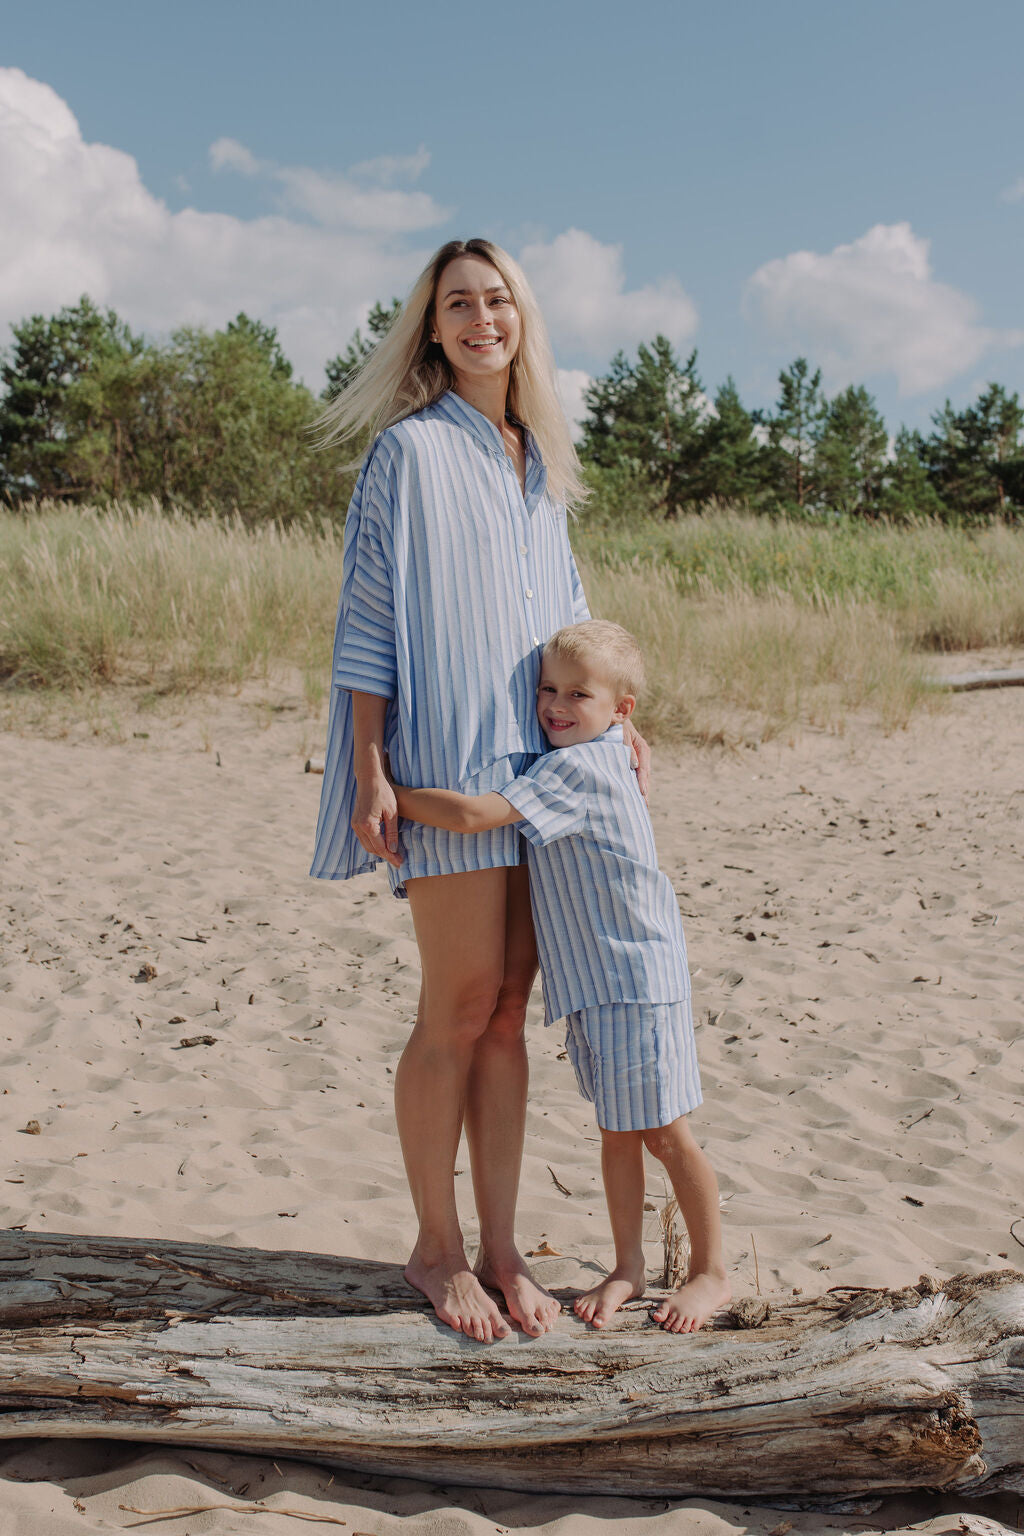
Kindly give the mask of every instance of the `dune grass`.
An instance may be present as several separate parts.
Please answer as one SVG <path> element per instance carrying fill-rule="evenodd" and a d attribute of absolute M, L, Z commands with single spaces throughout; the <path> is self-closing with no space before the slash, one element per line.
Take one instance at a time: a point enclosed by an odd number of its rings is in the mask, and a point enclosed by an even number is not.
<path fill-rule="evenodd" d="M 805 722 L 840 730 L 849 714 L 867 709 L 887 728 L 899 727 L 932 694 L 920 652 L 1024 644 L 1024 535 L 1002 527 L 972 532 L 929 524 L 904 529 L 774 522 L 733 513 L 608 533 L 579 524 L 573 536 L 592 609 L 633 629 L 649 656 L 650 683 L 640 719 L 654 738 L 715 740 L 743 734 L 766 738 Z M 333 523 L 257 527 L 143 507 L 97 509 L 44 506 L 22 513 L 0 512 L 0 675 L 8 690 L 89 690 L 127 682 L 174 694 L 265 677 L 281 666 L 298 668 L 311 711 L 325 698 L 341 561 L 341 534 Z"/>
<path fill-rule="evenodd" d="M 53 505 L 24 516 L 0 514 L 0 675 L 15 684 L 60 689 L 129 679 L 177 692 L 217 684 L 238 684 L 282 661 L 301 668 L 311 704 L 322 699 L 341 564 L 341 533 L 329 522 L 317 530 L 283 530 L 275 523 L 248 530 L 241 523 L 162 512 L 155 508 L 68 509 Z"/>
<path fill-rule="evenodd" d="M 584 515 L 576 541 L 594 563 L 671 571 L 682 594 L 700 597 L 732 593 L 758 598 L 788 595 L 799 603 L 830 612 L 841 602 L 867 602 L 893 615 L 908 642 L 925 650 L 959 650 L 991 645 L 1024 643 L 1024 532 L 1002 525 L 973 530 L 930 521 L 901 526 L 844 519 L 816 522 L 788 521 L 724 511 L 712 517 L 689 516 L 668 522 L 647 522 L 628 530 L 588 530 Z"/>
<path fill-rule="evenodd" d="M 742 738 L 766 740 L 807 724 L 841 731 L 850 713 L 866 710 L 886 729 L 902 728 L 918 706 L 938 702 L 927 682 L 924 661 L 910 650 L 892 619 L 867 602 L 837 601 L 814 607 L 782 591 L 753 599 L 743 591 L 713 592 L 696 601 L 683 598 L 671 573 L 660 568 L 604 564 L 582 569 L 593 612 L 620 621 L 638 637 L 647 658 L 647 686 L 639 717 L 642 728 L 653 740 L 695 739 L 710 742 Z"/>

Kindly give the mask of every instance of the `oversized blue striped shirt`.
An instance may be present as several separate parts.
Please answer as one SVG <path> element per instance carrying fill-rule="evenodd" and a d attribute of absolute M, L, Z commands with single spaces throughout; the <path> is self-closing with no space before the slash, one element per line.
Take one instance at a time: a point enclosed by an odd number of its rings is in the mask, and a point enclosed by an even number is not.
<path fill-rule="evenodd" d="M 672 1003 L 690 997 L 685 941 L 678 904 L 668 877 L 659 870 L 650 817 L 626 748 L 621 725 L 616 724 L 594 741 L 550 751 L 499 791 L 524 818 L 519 828 L 527 840 L 531 894 L 548 1024 L 580 1009 L 620 1002 Z"/>
<path fill-rule="evenodd" d="M 540 754 L 547 746 L 536 719 L 535 693 L 541 649 L 554 630 L 589 616 L 568 540 L 565 509 L 546 493 L 546 469 L 527 431 L 525 497 L 496 426 L 452 391 L 379 435 L 363 466 L 346 518 L 341 591 L 335 637 L 324 779 L 311 875 L 321 878 L 344 879 L 376 865 L 349 828 L 355 799 L 351 690 L 388 698 L 384 740 L 396 780 L 408 786 L 439 786 L 477 793 L 497 788 L 514 776 L 525 754 Z"/>

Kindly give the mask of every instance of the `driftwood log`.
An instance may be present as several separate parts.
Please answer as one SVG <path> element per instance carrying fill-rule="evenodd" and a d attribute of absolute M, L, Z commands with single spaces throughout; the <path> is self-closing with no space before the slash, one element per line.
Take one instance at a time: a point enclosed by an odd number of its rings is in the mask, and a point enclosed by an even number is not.
<path fill-rule="evenodd" d="M 1024 669 L 1001 669 L 954 674 L 931 679 L 934 685 L 953 691 L 961 691 L 1012 686 L 1024 686 Z"/>
<path fill-rule="evenodd" d="M 518 1335 L 490 1347 L 469 1342 L 438 1323 L 395 1266 L 309 1254 L 230 1249 L 194 1244 L 7 1232 L 0 1235 L 0 1436 L 114 1437 L 282 1454 L 356 1470 L 527 1490 L 823 1499 L 928 1488 L 969 1493 L 1024 1489 L 1024 1274 L 1007 1270 L 891 1291 L 840 1290 L 812 1299 L 742 1301 L 698 1336 L 668 1336 L 649 1322 L 646 1304 L 627 1311 L 614 1331 L 596 1334 L 565 1313 L 555 1331 L 537 1341 Z"/>

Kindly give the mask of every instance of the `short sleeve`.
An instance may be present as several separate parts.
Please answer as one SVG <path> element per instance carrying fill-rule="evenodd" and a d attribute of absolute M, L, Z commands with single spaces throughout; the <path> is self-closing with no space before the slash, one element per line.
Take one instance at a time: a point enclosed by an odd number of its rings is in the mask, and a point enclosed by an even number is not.
<path fill-rule="evenodd" d="M 519 829 L 527 840 L 536 846 L 544 846 L 558 839 L 581 832 L 586 820 L 587 804 L 584 776 L 565 751 L 556 751 L 540 758 L 526 773 L 499 790 L 500 794 L 525 818 Z"/>
<path fill-rule="evenodd" d="M 346 534 L 355 539 L 354 550 L 349 552 L 349 577 L 343 597 L 343 627 L 335 657 L 333 684 L 342 688 L 392 698 L 396 693 L 397 673 L 393 584 L 393 553 L 391 545 L 389 501 L 377 463 L 369 465 L 359 508 L 350 508 L 349 519 L 356 518 L 355 528 L 346 528 Z"/>

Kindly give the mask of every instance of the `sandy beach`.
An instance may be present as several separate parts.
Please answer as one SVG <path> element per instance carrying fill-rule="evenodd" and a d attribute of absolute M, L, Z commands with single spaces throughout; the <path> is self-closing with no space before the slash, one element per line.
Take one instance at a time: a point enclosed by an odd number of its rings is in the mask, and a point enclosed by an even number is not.
<path fill-rule="evenodd" d="M 322 752 L 322 729 L 286 683 L 119 717 L 117 725 L 8 729 L 0 735 L 0 801 L 3 811 L 0 978 L 3 1224 L 37 1231 L 168 1237 L 404 1261 L 414 1224 L 391 1114 L 392 1075 L 415 1009 L 418 973 L 408 908 L 388 895 L 383 873 L 336 885 L 306 879 L 320 781 L 302 762 Z M 852 720 L 842 735 L 811 731 L 758 748 L 657 750 L 651 803 L 662 864 L 676 888 L 687 927 L 705 1102 L 692 1119 L 719 1173 L 734 1293 L 812 1293 L 836 1285 L 893 1284 L 1024 1263 L 1010 1224 L 1024 1213 L 1024 933 L 1021 922 L 1024 694 L 1011 689 L 961 694 L 894 735 Z M 0 1533 L 36 1536 L 128 1529 L 147 1511 L 255 1499 L 346 1523 L 351 1536 L 614 1529 L 615 1536 L 889 1530 L 957 1531 L 964 1500 L 919 1497 L 831 1513 L 798 1513 L 718 1501 L 573 1500 L 371 1479 L 270 1459 L 50 1440 L 0 1445 Z M 524 1250 L 553 1249 L 536 1270 L 552 1286 L 585 1285 L 610 1257 L 592 1113 L 578 1096 L 558 1030 L 543 1030 L 538 994 L 528 1030 L 533 1075 L 518 1228 Z M 145 1527 L 168 1532 L 295 1531 L 294 1515 L 242 1516 L 211 1510 Z M 657 1165 L 650 1165 L 649 1260 L 653 1277 L 662 1263 L 657 1211 L 666 1195 Z M 984 1512 L 1015 1525 L 1020 1501 L 1011 1496 L 984 1503 Z M 458 1183 L 469 1240 L 474 1220 L 464 1154 Z M 195 1035 L 214 1035 L 214 1045 L 181 1046 Z"/>

